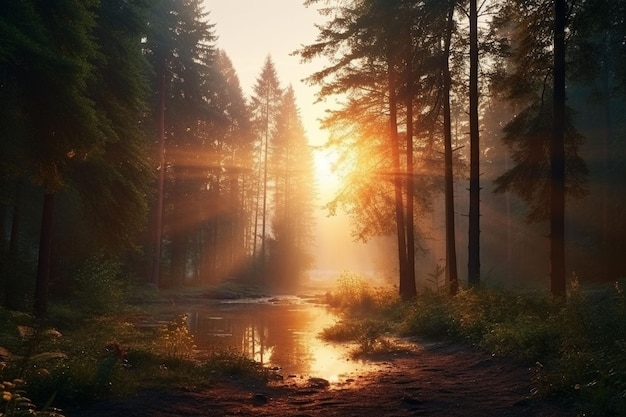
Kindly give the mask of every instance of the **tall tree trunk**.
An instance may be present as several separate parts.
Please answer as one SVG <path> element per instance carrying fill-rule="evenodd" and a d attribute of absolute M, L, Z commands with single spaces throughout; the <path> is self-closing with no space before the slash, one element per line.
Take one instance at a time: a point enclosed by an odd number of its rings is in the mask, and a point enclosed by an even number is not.
<path fill-rule="evenodd" d="M 470 169 L 469 192 L 469 216 L 468 251 L 468 283 L 470 287 L 477 287 L 480 282 L 480 203 L 479 160 L 480 156 L 479 147 L 479 123 L 478 108 L 479 104 L 478 81 L 478 70 L 479 56 L 478 51 L 477 0 L 470 0 L 470 59 L 469 100 L 470 146 Z"/>
<path fill-rule="evenodd" d="M 13 272 L 21 261 L 19 248 L 22 200 L 22 180 L 18 178 L 15 182 L 15 189 L 13 205 L 11 225 L 9 245 L 9 256 L 5 261 L 11 262 Z M 18 310 L 23 307 L 20 302 L 20 295 L 18 292 L 17 277 L 15 273 L 4 274 L 4 276 L 0 279 L 4 280 L 4 306 L 10 310 Z M 2 237 L 4 242 L 4 233 Z"/>
<path fill-rule="evenodd" d="M 37 318 L 42 318 L 47 315 L 48 307 L 48 289 L 52 257 L 51 257 L 53 238 L 55 194 L 46 192 L 44 196 L 40 237 L 38 267 L 35 286 L 34 307 L 34 313 Z"/>
<path fill-rule="evenodd" d="M 413 122 L 413 77 L 411 32 L 409 28 L 407 40 L 406 77 L 407 84 L 405 106 L 406 104 L 406 174 L 406 183 L 407 191 L 406 212 L 407 270 L 407 274 L 405 292 L 405 298 L 411 298 L 415 297 L 417 293 L 415 279 L 415 243 L 414 210 L 414 178 L 413 137 L 414 126 Z"/>
<path fill-rule="evenodd" d="M 602 124 L 601 135 L 602 157 L 603 162 L 601 170 L 604 180 L 601 186 L 601 212 L 599 230 L 600 228 L 600 248 L 603 259 L 601 263 L 602 267 L 602 279 L 616 279 L 619 275 L 619 269 L 614 261 L 617 257 L 619 252 L 619 244 L 615 244 L 610 240 L 613 216 L 609 214 L 611 212 L 609 198 L 611 187 L 610 183 L 612 160 L 611 147 L 613 124 L 612 119 L 611 96 L 611 78 L 609 62 L 610 58 L 610 49 L 608 38 L 608 34 L 605 33 L 604 39 L 602 45 L 602 72 L 601 89 L 603 98 L 602 105 L 604 119 Z"/>
<path fill-rule="evenodd" d="M 265 124 L 265 145 L 263 157 L 263 194 L 262 217 L 261 246 L 261 250 L 260 254 L 261 258 L 261 276 L 265 284 L 265 274 L 267 257 L 266 252 L 266 234 L 268 191 L 268 169 L 269 147 L 269 98 L 267 98 Z"/>
<path fill-rule="evenodd" d="M 184 285 L 187 273 L 187 267 L 188 251 L 190 243 L 190 235 L 188 225 L 184 215 L 186 206 L 188 204 L 187 195 L 187 186 L 183 179 L 188 177 L 189 171 L 180 167 L 174 170 L 174 181 L 169 194 L 173 201 L 171 214 L 168 217 L 167 225 L 169 226 L 170 245 L 169 243 L 170 263 L 167 284 L 177 287 Z"/>
<path fill-rule="evenodd" d="M 399 145 L 397 115 L 397 111 L 398 103 L 396 91 L 396 78 L 394 72 L 394 68 L 392 59 L 388 57 L 388 83 L 389 105 L 389 137 L 392 156 L 392 171 L 394 188 L 395 210 L 399 267 L 399 290 L 400 296 L 404 299 L 410 299 L 415 295 L 410 292 L 410 285 L 408 277 L 405 215 L 404 208 L 402 184 L 403 184 Z"/>
<path fill-rule="evenodd" d="M 154 253 L 151 283 L 158 287 L 160 284 L 162 246 L 163 203 L 164 199 L 164 187 L 166 166 L 165 165 L 165 103 L 166 65 L 163 63 L 162 73 L 160 78 L 159 120 L 159 170 L 157 180 L 157 205 L 155 215 L 154 240 Z"/>
<path fill-rule="evenodd" d="M 450 294 L 455 295 L 458 290 L 458 278 L 456 253 L 455 230 L 454 195 L 453 172 L 451 117 L 450 99 L 451 79 L 449 64 L 451 38 L 453 26 L 453 19 L 455 2 L 450 2 L 450 6 L 445 37 L 444 52 L 445 62 L 443 68 L 443 88 L 444 98 L 443 102 L 444 122 L 444 142 L 445 148 L 444 153 L 445 175 L 445 205 L 446 227 L 446 275 Z"/>
<path fill-rule="evenodd" d="M 564 296 L 566 292 L 565 261 L 565 162 L 564 141 L 565 111 L 566 96 L 565 91 L 565 37 L 566 15 L 566 0 L 555 0 L 554 40 L 553 97 L 553 116 L 552 137 L 550 153 L 551 171 L 550 196 L 550 216 L 551 276 L 551 293 L 556 296 Z"/>

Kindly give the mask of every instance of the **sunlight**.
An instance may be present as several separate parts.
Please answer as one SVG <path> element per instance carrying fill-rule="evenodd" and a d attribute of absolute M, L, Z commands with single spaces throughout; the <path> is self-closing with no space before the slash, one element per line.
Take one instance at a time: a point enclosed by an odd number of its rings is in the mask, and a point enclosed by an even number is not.
<path fill-rule="evenodd" d="M 330 199 L 331 199 L 341 183 L 339 176 L 333 169 L 333 165 L 339 157 L 335 151 L 327 149 L 314 149 L 315 172 L 315 176 L 320 198 L 324 204 Z"/>

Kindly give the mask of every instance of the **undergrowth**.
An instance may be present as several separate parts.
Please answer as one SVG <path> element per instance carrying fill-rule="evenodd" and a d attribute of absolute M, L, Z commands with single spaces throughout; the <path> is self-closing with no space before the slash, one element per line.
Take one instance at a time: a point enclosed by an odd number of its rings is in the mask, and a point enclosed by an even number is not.
<path fill-rule="evenodd" d="M 96 314 L 82 310 L 72 314 L 72 309 L 59 305 L 51 305 L 50 316 L 46 322 L 37 322 L 31 315 L 0 310 L 0 386 L 2 393 L 0 400 L 0 416 L 15 417 L 26 415 L 45 417 L 63 417 L 62 411 L 52 406 L 65 407 L 104 398 L 128 396 L 142 390 L 206 385 L 218 379 L 245 377 L 261 381 L 266 378 L 266 371 L 257 363 L 231 351 L 215 351 L 199 360 L 194 357 L 196 347 L 193 335 L 189 333 L 185 316 L 176 317 L 166 324 L 155 328 L 141 328 L 136 325 L 136 307 L 119 311 Z"/>
<path fill-rule="evenodd" d="M 609 288 L 584 290 L 574 282 L 566 300 L 554 298 L 546 294 L 488 289 L 465 290 L 452 297 L 433 291 L 423 291 L 413 302 L 403 303 L 396 297 L 380 301 L 382 290 L 370 288 L 352 275 L 340 281 L 337 292 L 327 297 L 343 319 L 322 333 L 322 337 L 332 340 L 357 342 L 362 351 L 372 350 L 391 333 L 401 336 L 455 341 L 475 345 L 496 354 L 512 358 L 535 368 L 537 381 L 536 395 L 553 396 L 574 400 L 582 414 L 601 416 L 619 416 L 626 410 L 626 304 L 623 281 Z"/>

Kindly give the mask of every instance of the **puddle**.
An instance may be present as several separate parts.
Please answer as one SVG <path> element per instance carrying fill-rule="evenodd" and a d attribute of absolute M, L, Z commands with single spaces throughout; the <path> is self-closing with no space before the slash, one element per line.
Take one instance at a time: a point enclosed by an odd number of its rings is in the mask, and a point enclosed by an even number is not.
<path fill-rule="evenodd" d="M 242 354 L 270 368 L 274 368 L 287 382 L 288 378 L 296 382 L 313 377 L 326 379 L 333 384 L 348 379 L 351 375 L 364 373 L 369 366 L 365 363 L 349 359 L 347 346 L 325 342 L 318 337 L 321 330 L 336 322 L 337 318 L 322 306 L 307 303 L 297 298 L 276 298 L 269 300 L 250 300 L 250 302 L 223 302 L 191 307 L 183 312 L 187 314 L 190 331 L 194 334 L 197 347 L 201 352 L 227 348 Z"/>

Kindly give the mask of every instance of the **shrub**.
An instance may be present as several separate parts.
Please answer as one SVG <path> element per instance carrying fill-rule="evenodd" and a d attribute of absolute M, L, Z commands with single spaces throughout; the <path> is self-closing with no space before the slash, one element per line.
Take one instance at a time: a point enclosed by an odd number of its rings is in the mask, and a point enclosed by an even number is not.
<path fill-rule="evenodd" d="M 194 337 L 189 331 L 187 324 L 187 315 L 182 315 L 165 326 L 158 329 L 155 347 L 156 352 L 163 355 L 168 358 L 183 359 L 189 359 L 193 357 L 196 347 Z"/>
<path fill-rule="evenodd" d="M 326 301 L 329 306 L 345 312 L 351 315 L 360 314 L 377 314 L 390 312 L 400 301 L 398 293 L 394 288 L 384 287 L 373 287 L 367 283 L 366 279 L 355 273 L 344 271 L 338 279 L 335 292 L 326 294 Z"/>
<path fill-rule="evenodd" d="M 71 302 L 83 311 L 92 314 L 98 314 L 114 312 L 124 306 L 128 295 L 130 286 L 128 280 L 124 279 L 121 273 L 121 264 L 116 260 L 107 258 L 103 256 L 93 256 L 85 261 L 82 265 L 75 270 L 73 277 L 74 283 L 74 290 Z"/>

